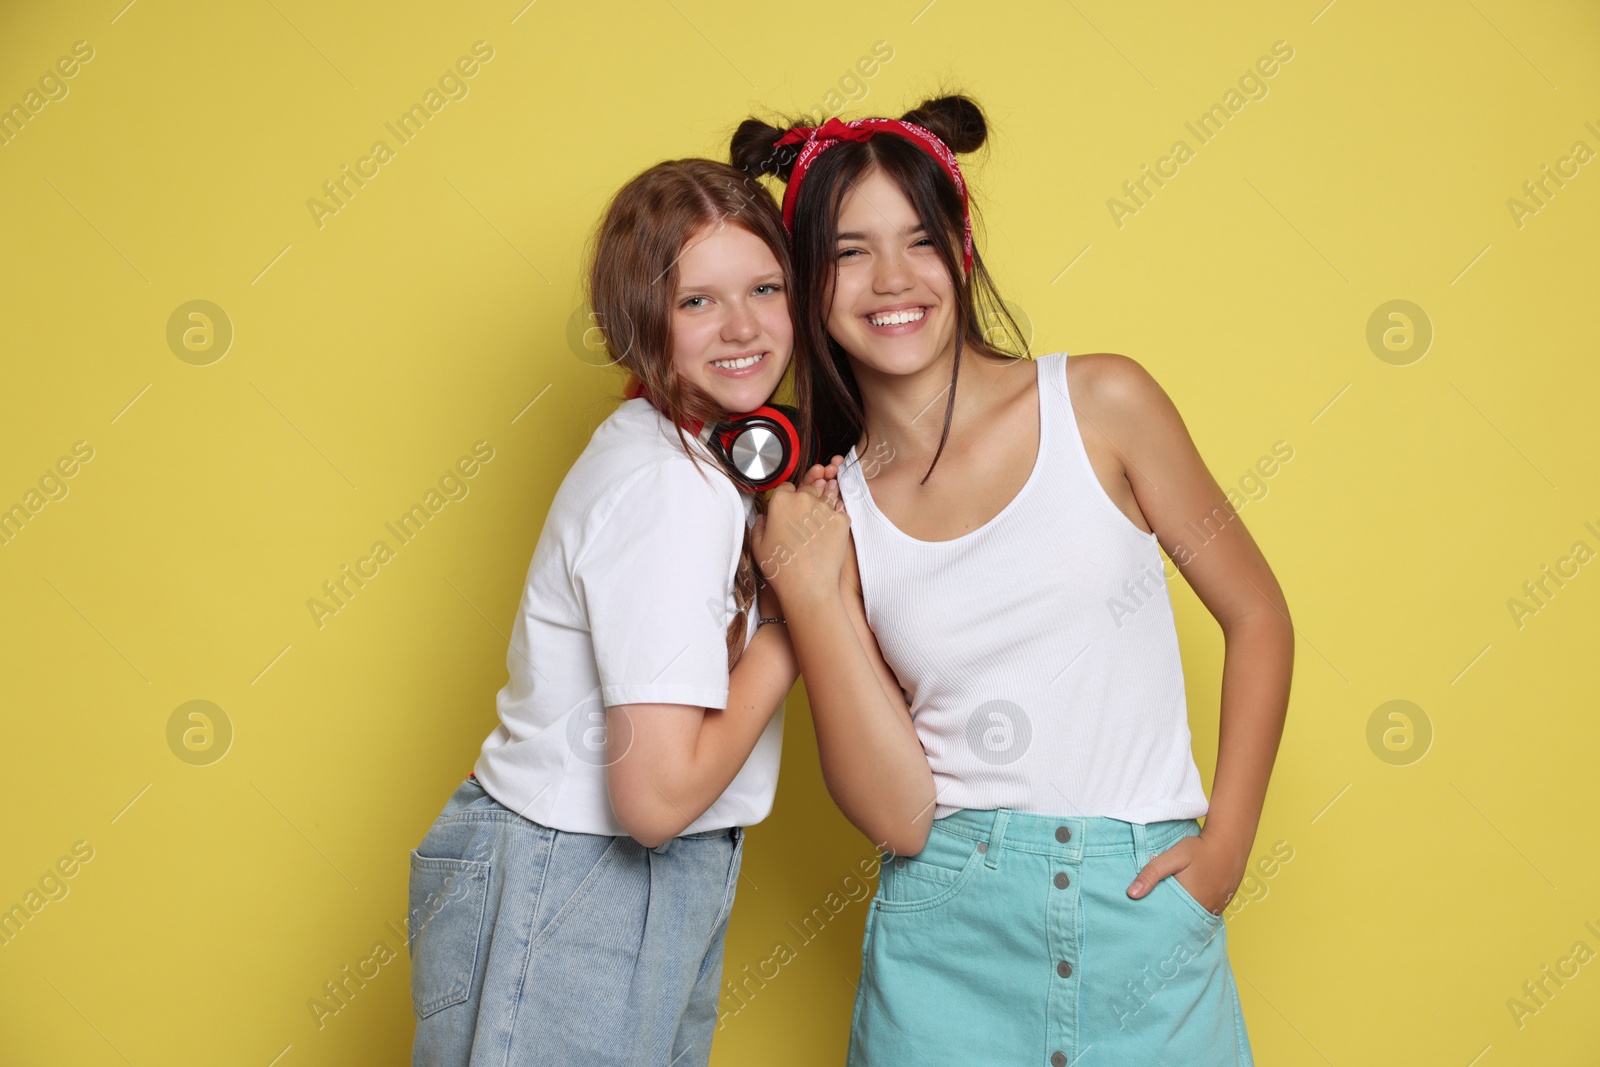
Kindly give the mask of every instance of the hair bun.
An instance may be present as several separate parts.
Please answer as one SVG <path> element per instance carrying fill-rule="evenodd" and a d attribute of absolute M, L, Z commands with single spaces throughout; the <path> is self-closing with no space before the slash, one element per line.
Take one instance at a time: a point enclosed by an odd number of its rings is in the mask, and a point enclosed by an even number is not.
<path fill-rule="evenodd" d="M 924 127 L 938 136 L 954 153 L 961 154 L 972 152 L 984 146 L 987 134 L 987 122 L 982 110 L 976 102 L 965 96 L 957 94 L 929 99 L 901 116 L 901 120 Z"/>
<path fill-rule="evenodd" d="M 798 146 L 787 145 L 780 148 L 774 145 L 787 131 L 755 118 L 748 118 L 741 122 L 731 138 L 729 154 L 731 164 L 753 178 L 775 176 L 784 181 L 788 181 L 798 154 Z"/>

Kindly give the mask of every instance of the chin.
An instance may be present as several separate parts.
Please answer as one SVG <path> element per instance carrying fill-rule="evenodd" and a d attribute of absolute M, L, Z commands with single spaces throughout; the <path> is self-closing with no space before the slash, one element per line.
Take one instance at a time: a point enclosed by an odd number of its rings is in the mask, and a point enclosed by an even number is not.
<path fill-rule="evenodd" d="M 925 328 L 909 335 L 885 336 L 860 326 L 854 319 L 840 332 L 829 331 L 831 336 L 842 344 L 854 362 L 874 373 L 896 377 L 916 375 L 939 363 L 941 354 L 953 351 L 954 327 L 939 310 L 929 314 L 933 319 Z"/>
<path fill-rule="evenodd" d="M 750 382 L 733 385 L 722 381 L 702 382 L 702 388 L 722 410 L 730 414 L 740 414 L 751 411 L 763 405 L 776 388 L 776 383 L 771 384 Z"/>
<path fill-rule="evenodd" d="M 874 337 L 871 342 L 856 352 L 851 353 L 856 362 L 876 373 L 891 376 L 908 376 L 924 371 L 938 362 L 937 352 L 920 345 L 916 346 L 886 345 Z"/>

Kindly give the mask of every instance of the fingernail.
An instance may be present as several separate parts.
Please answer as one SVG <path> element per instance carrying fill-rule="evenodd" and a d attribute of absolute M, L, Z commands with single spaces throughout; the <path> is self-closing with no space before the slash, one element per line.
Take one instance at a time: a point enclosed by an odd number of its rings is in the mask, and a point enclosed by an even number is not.
<path fill-rule="evenodd" d="M 1135 895 L 1143 893 L 1146 887 L 1145 883 L 1136 880 L 1132 886 L 1132 891 Z"/>

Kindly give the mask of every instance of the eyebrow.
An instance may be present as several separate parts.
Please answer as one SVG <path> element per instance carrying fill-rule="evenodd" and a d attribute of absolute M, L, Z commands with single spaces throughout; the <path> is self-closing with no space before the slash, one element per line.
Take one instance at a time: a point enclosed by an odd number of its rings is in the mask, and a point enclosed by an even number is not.
<path fill-rule="evenodd" d="M 855 231 L 848 232 L 842 232 L 837 235 L 837 240 L 863 240 L 872 235 L 865 232 Z M 926 226 L 919 224 L 903 232 L 907 235 L 927 232 Z"/>
<path fill-rule="evenodd" d="M 774 282 L 781 283 L 785 280 L 781 270 L 759 275 L 753 280 L 753 284 L 769 284 Z M 676 288 L 675 297 L 691 292 L 702 292 L 716 288 L 716 286 L 696 284 L 681 284 Z"/>

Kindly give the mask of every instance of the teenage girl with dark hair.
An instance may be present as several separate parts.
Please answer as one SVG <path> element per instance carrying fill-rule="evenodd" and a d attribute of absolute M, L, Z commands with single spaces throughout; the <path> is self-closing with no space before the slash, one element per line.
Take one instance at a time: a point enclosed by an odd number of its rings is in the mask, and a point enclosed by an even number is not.
<path fill-rule="evenodd" d="M 771 446 L 790 416 L 762 408 L 782 380 L 792 352 L 788 253 L 778 209 L 761 186 L 724 163 L 682 159 L 649 168 L 615 195 L 598 232 L 589 280 L 590 300 L 611 356 L 630 372 L 629 397 L 600 426 L 560 485 L 533 556 L 506 658 L 510 679 L 497 696 L 500 725 L 411 858 L 409 931 L 418 1065 L 685 1067 L 706 1064 L 715 1026 L 725 933 L 742 854 L 744 828 L 769 814 L 779 768 L 783 700 L 798 675 L 791 646 L 774 606 L 758 585 L 747 534 L 757 502 L 751 490 L 794 472 L 799 452 Z M 756 450 L 722 420 L 752 410 Z M 805 407 L 810 378 L 800 365 L 796 375 Z"/>
<path fill-rule="evenodd" d="M 886 854 L 869 918 L 849 1048 L 852 1065 L 929 1063 L 1238 1065 L 1252 1062 L 1221 915 L 1247 867 L 1285 714 L 1292 662 L 1292 627 L 1278 582 L 1205 466 L 1171 400 L 1136 361 L 1116 354 L 1022 358 L 994 336 L 1019 337 L 972 242 L 965 184 L 955 156 L 981 147 L 987 126 L 977 104 L 958 96 L 930 100 L 898 120 L 869 119 L 784 130 L 750 119 L 734 135 L 732 157 L 747 173 L 785 178 L 784 215 L 794 258 L 798 344 L 820 354 L 813 398 L 827 453 L 842 451 L 836 489 L 811 485 L 774 492 L 756 558 L 784 560 L 770 571 L 807 684 L 826 783 L 842 811 Z M 1191 752 L 1179 648 L 1158 545 L 1165 548 L 1226 635 L 1219 756 L 1209 806 Z M 799 515 L 841 506 L 802 541 L 785 538 Z M 1203 546 L 1185 545 L 1192 521 L 1221 527 Z"/>

